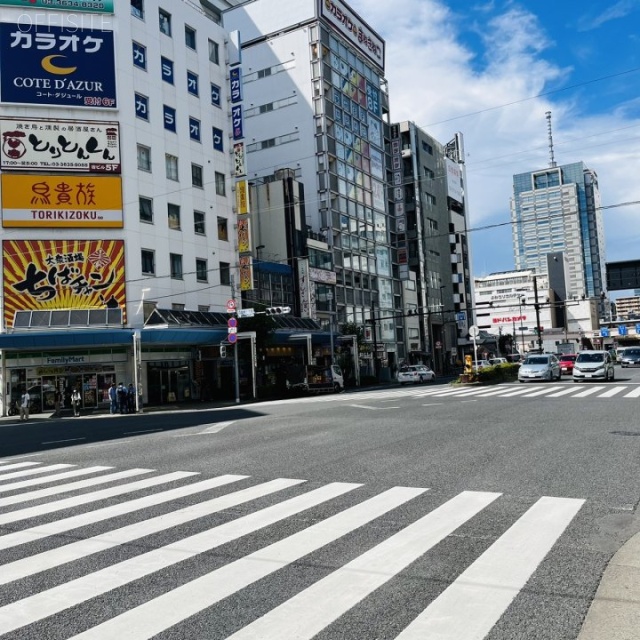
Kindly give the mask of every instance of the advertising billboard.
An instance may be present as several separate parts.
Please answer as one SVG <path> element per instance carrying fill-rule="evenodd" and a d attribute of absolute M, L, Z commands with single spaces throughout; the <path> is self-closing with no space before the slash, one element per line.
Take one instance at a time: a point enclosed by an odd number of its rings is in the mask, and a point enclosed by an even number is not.
<path fill-rule="evenodd" d="M 113 31 L 30 24 L 0 23 L 0 102 L 7 103 L 49 105 L 68 107 L 117 108 Z"/>
<path fill-rule="evenodd" d="M 119 124 L 115 122 L 98 122 L 71 120 L 22 119 L 0 119 L 0 170 L 11 170 L 79 171 L 97 173 L 110 173 L 119 174 L 121 169 Z"/>
<path fill-rule="evenodd" d="M 82 174 L 69 175 L 63 174 L 52 175 L 3 173 L 1 179 L 2 227 L 71 228 L 122 228 L 123 222 L 122 187 L 120 176 L 86 176 Z"/>
<path fill-rule="evenodd" d="M 447 173 L 447 193 L 449 197 L 460 203 L 464 203 L 464 196 L 462 184 L 462 173 L 459 165 L 448 158 L 445 158 Z"/>
<path fill-rule="evenodd" d="M 6 6 L 26 8 L 34 8 L 66 11 L 99 13 L 110 14 L 114 14 L 114 0 L 0 0 L 0 6 Z"/>
<path fill-rule="evenodd" d="M 7 327 L 12 327 L 15 311 L 116 307 L 125 308 L 125 264 L 124 241 L 120 240 L 6 240 L 2 242 L 3 260 L 4 319 Z"/>

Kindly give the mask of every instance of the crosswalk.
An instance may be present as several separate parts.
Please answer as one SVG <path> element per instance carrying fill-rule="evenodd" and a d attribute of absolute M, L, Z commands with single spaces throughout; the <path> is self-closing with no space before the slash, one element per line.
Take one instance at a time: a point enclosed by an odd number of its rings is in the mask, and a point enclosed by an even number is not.
<path fill-rule="evenodd" d="M 339 628 L 344 616 L 366 625 L 394 612 L 385 610 L 372 617 L 370 600 L 394 585 L 444 541 L 464 548 L 466 540 L 486 539 L 477 555 L 433 598 L 410 592 L 408 606 L 415 614 L 393 633 L 400 640 L 435 638 L 442 640 L 475 640 L 487 637 L 580 511 L 585 500 L 559 497 L 532 497 L 505 521 L 502 493 L 470 490 L 449 496 L 414 486 L 375 487 L 353 482 L 312 483 L 298 478 L 255 479 L 240 473 L 205 478 L 191 471 L 160 472 L 144 468 L 121 469 L 19 460 L 0 461 L 0 638 L 48 637 L 99 640 L 152 638 L 169 630 L 183 638 L 215 637 L 199 630 L 205 620 L 215 621 L 231 598 L 234 626 L 214 636 L 239 640 L 272 640 L 351 637 Z M 483 515 L 499 522 L 493 536 L 474 534 L 474 522 Z M 307 576 L 298 586 L 291 572 Z M 363 637 L 380 637 L 373 627 Z"/>
<path fill-rule="evenodd" d="M 504 384 L 476 387 L 472 385 L 465 386 L 455 385 L 417 386 L 359 391 L 357 394 L 350 393 L 307 396 L 293 399 L 270 401 L 262 404 L 305 403 L 351 403 L 372 400 L 384 400 L 398 398 L 420 398 L 459 399 L 472 398 L 477 401 L 486 398 L 498 399 L 505 398 L 538 398 L 543 399 L 552 398 L 579 399 L 588 397 L 608 399 L 640 399 L 640 385 L 584 384 L 565 383 L 561 384 L 535 383 L 537 384 Z"/>

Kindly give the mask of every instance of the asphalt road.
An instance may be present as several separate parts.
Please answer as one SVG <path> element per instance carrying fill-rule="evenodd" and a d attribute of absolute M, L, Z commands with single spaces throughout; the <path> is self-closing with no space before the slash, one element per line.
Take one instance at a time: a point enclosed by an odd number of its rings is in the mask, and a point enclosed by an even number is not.
<path fill-rule="evenodd" d="M 575 640 L 609 559 L 640 527 L 637 509 L 640 492 L 640 370 L 616 369 L 616 381 L 609 384 L 560 382 L 456 389 L 440 384 L 374 390 L 213 410 L 57 420 L 2 421 L 0 433 L 0 638 L 182 638 L 283 640 L 288 638 L 442 640 L 537 638 Z"/>

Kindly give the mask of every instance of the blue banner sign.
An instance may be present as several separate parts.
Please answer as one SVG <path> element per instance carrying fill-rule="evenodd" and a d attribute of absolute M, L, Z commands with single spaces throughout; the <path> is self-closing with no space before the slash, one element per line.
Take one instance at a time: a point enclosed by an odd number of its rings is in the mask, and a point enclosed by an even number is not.
<path fill-rule="evenodd" d="M 117 109 L 113 32 L 109 31 L 36 25 L 21 25 L 3 22 L 0 26 L 0 102 L 7 103 L 52 105 Z"/>
<path fill-rule="evenodd" d="M 242 88 L 241 71 L 240 67 L 230 69 L 230 92 L 231 102 L 235 104 L 242 101 Z"/>
<path fill-rule="evenodd" d="M 232 107 L 232 117 L 233 139 L 238 141 L 244 137 L 243 126 L 242 105 L 236 105 Z"/>

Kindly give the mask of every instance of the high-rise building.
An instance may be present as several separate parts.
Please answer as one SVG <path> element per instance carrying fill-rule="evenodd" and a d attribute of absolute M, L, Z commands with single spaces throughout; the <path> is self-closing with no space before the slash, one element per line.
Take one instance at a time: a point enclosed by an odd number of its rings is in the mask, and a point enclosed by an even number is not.
<path fill-rule="evenodd" d="M 600 298 L 606 291 L 605 262 L 605 242 L 597 175 L 582 162 L 558 166 L 553 165 L 544 169 L 513 175 L 513 196 L 511 200 L 511 215 L 515 265 L 516 270 L 532 269 L 539 274 L 547 274 L 548 265 L 547 254 L 562 252 L 566 255 L 568 279 L 566 286 L 567 297 Z"/>
<path fill-rule="evenodd" d="M 359 15 L 339 0 L 324 3 L 316 0 L 254 0 L 224 12 L 224 26 L 241 34 L 244 104 L 244 125 L 248 180 L 265 182 L 282 169 L 293 171 L 295 179 L 304 185 L 306 222 L 312 233 L 325 240 L 317 248 L 330 251 L 335 280 L 327 278 L 321 269 L 300 273 L 300 259 L 292 260 L 298 278 L 309 276 L 312 290 L 304 307 L 312 318 L 329 320 L 335 312 L 338 324 L 349 322 L 366 328 L 371 340 L 372 365 L 376 372 L 386 365 L 392 367 L 406 356 L 402 314 L 403 296 L 395 245 L 395 223 L 389 208 L 390 163 L 384 155 L 390 133 L 387 88 L 384 74 L 385 42 Z M 261 212 L 253 210 L 253 226 Z"/>

